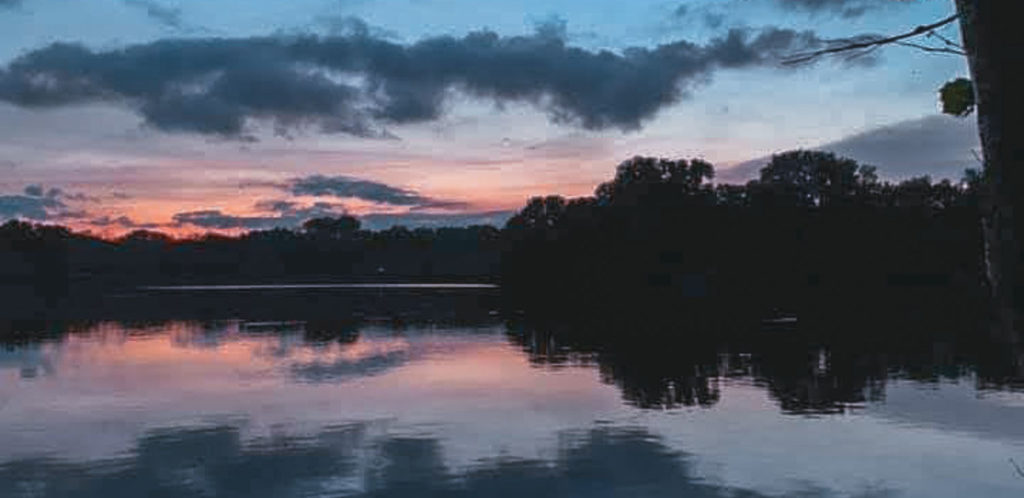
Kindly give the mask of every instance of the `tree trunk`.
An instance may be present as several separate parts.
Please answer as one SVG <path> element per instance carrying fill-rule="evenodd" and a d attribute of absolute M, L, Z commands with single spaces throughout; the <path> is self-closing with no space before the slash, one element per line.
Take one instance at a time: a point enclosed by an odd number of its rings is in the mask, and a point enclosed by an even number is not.
<path fill-rule="evenodd" d="M 990 181 L 989 209 L 986 232 L 986 246 L 993 296 L 1001 307 L 1019 312 L 1024 310 L 1024 232 L 1024 97 L 1024 28 L 1020 24 L 1018 0 L 955 0 L 960 19 L 961 32 L 975 90 L 977 116 L 985 165 Z"/>

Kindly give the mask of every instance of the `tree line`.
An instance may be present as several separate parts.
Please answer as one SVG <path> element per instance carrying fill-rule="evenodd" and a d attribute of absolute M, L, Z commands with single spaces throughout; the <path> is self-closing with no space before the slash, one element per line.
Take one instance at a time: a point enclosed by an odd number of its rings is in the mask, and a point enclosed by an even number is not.
<path fill-rule="evenodd" d="M 395 227 L 380 231 L 363 230 L 357 217 L 311 218 L 298 229 L 257 230 L 235 236 L 212 234 L 181 240 L 157 231 L 137 230 L 112 241 L 60 227 L 14 220 L 0 226 L 0 281 L 60 290 L 75 282 L 97 282 L 112 286 L 178 283 L 251 283 L 347 279 L 476 280 L 500 281 L 509 295 L 532 305 L 557 303 L 557 307 L 591 306 L 630 298 L 651 309 L 681 303 L 757 303 L 757 307 L 793 307 L 825 302 L 842 303 L 848 310 L 873 307 L 891 297 L 939 291 L 954 300 L 952 289 L 968 291 L 983 287 L 984 262 L 979 214 L 985 203 L 984 175 L 970 169 L 957 181 L 918 177 L 895 183 L 880 180 L 876 169 L 826 152 L 799 150 L 774 155 L 755 179 L 743 185 L 714 184 L 714 166 L 705 161 L 635 157 L 619 164 L 612 179 L 599 185 L 592 196 L 570 199 L 559 196 L 533 197 L 501 229 L 490 226 L 440 229 Z"/>
<path fill-rule="evenodd" d="M 799 150 L 774 155 L 757 178 L 744 185 L 713 184 L 714 167 L 705 161 L 635 157 L 618 165 L 614 179 L 598 186 L 593 196 L 571 199 L 555 196 L 532 198 L 505 227 L 504 289 L 533 305 L 598 309 L 621 306 L 656 317 L 669 310 L 685 311 L 685 320 L 694 320 L 694 309 L 735 316 L 743 308 L 762 315 L 776 308 L 809 313 L 842 310 L 844 314 L 863 315 L 864 309 L 876 313 L 888 306 L 911 313 L 917 310 L 932 315 L 943 299 L 958 310 L 982 293 L 985 262 L 979 213 L 985 201 L 983 174 L 968 169 L 959 181 L 912 178 L 897 183 L 881 181 L 876 169 L 826 152 Z"/>
<path fill-rule="evenodd" d="M 7 284 L 35 286 L 41 291 L 61 293 L 77 283 L 89 283 L 111 288 L 180 283 L 251 283 L 304 282 L 343 278 L 362 279 L 480 279 L 497 274 L 500 230 L 489 226 L 411 229 L 399 226 L 379 231 L 363 230 L 357 218 L 347 215 L 335 218 L 317 218 L 306 221 L 300 229 L 255 230 L 235 236 L 211 233 L 200 236 L 180 239 L 159 231 L 137 230 L 112 240 L 72 231 L 65 227 L 12 220 L 0 226 L 0 281 Z"/>

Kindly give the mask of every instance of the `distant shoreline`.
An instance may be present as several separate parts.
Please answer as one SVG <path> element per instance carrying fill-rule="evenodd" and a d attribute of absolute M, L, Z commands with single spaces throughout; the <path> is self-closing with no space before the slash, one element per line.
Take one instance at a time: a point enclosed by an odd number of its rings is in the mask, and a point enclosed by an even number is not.
<path fill-rule="evenodd" d="M 138 286 L 136 290 L 149 291 L 216 291 L 261 290 L 350 289 L 496 289 L 500 288 L 497 284 L 475 283 L 438 283 L 410 282 L 408 283 L 315 283 L 232 285 L 217 284 L 201 285 L 160 285 Z"/>

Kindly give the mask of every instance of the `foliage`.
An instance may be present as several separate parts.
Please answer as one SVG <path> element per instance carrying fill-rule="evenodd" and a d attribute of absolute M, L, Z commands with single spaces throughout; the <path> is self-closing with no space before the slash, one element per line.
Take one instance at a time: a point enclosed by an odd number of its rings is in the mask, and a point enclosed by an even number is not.
<path fill-rule="evenodd" d="M 487 279 L 496 275 L 501 233 L 495 227 L 478 226 L 439 229 L 394 227 L 376 232 L 360 229 L 359 220 L 349 216 L 308 220 L 301 231 L 278 229 L 249 232 L 236 237 L 216 234 L 180 239 L 156 231 L 138 230 L 112 241 L 72 232 L 66 228 L 14 220 L 0 226 L 0 282 L 55 287 L 74 281 L 113 287 L 157 284 L 161 283 L 295 281 L 341 278 L 452 279 Z"/>
<path fill-rule="evenodd" d="M 803 150 L 797 150 L 771 156 L 771 161 L 760 172 L 760 182 L 776 195 L 785 197 L 785 202 L 801 207 L 826 207 L 832 204 L 851 201 L 858 193 L 863 193 L 867 187 L 878 180 L 873 167 L 858 165 L 856 161 L 838 157 L 832 153 Z"/>
<path fill-rule="evenodd" d="M 867 279 L 877 283 L 909 271 L 933 275 L 971 275 L 977 258 L 978 207 L 986 178 L 971 169 L 960 182 L 913 178 L 897 183 L 881 182 L 875 169 L 826 152 L 798 150 L 774 155 L 756 179 L 745 185 L 711 184 L 715 168 L 705 161 L 635 157 L 619 164 L 611 181 L 601 184 L 592 196 L 570 199 L 559 196 L 533 197 L 504 227 L 428 228 L 394 227 L 379 231 L 364 230 L 353 216 L 307 220 L 301 230 L 272 229 L 232 237 L 212 234 L 183 240 L 159 232 L 139 230 L 111 242 L 52 226 L 15 221 L 0 226 L 0 276 L 10 282 L 53 285 L 71 281 L 87 281 L 104 285 L 151 285 L 156 283 L 294 281 L 347 278 L 447 278 L 502 279 L 505 288 L 558 289 L 563 293 L 608 292 L 652 284 L 674 286 L 686 296 L 710 292 L 706 278 L 713 274 L 719 291 L 768 293 L 772 298 L 786 295 L 801 280 L 846 282 L 844 289 L 855 289 Z"/>
<path fill-rule="evenodd" d="M 943 113 L 959 117 L 965 117 L 971 114 L 975 107 L 975 97 L 973 85 L 970 80 L 963 78 L 958 78 L 948 82 L 939 90 L 940 101 Z"/>
<path fill-rule="evenodd" d="M 714 169 L 707 162 L 637 157 L 618 165 L 614 179 L 600 185 L 592 197 L 570 199 L 554 196 L 533 198 L 505 226 L 506 247 L 502 257 L 502 284 L 506 293 L 544 302 L 576 302 L 585 309 L 627 300 L 657 307 L 682 305 L 682 298 L 716 295 L 715 303 L 803 303 L 832 298 L 850 305 L 869 296 L 898 295 L 902 286 L 950 285 L 954 282 L 976 282 L 980 274 L 979 204 L 984 178 L 969 169 L 961 181 L 934 181 L 925 175 L 895 183 L 881 181 L 876 169 L 827 152 L 798 150 L 777 154 L 761 169 L 759 178 L 744 185 L 710 184 Z"/>

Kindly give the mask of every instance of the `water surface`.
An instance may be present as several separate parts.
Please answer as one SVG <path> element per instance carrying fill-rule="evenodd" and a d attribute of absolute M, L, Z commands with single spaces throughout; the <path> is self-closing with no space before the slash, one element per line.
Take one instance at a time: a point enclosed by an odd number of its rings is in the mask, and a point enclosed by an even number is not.
<path fill-rule="evenodd" d="M 222 291 L 269 290 L 311 290 L 334 289 L 404 289 L 433 290 L 496 289 L 497 285 L 481 283 L 302 283 L 304 284 L 220 285 L 182 285 L 160 286 L 141 286 L 139 290 L 164 291 Z"/>
<path fill-rule="evenodd" d="M 694 355 L 682 351 L 658 353 L 658 357 L 677 355 L 670 369 L 562 345 L 554 337 L 492 319 L 459 324 L 242 319 L 136 322 L 97 321 L 65 324 L 49 339 L 6 344 L 0 351 L 0 497 L 97 496 L 589 496 L 814 496 L 1013 497 L 1024 495 L 1024 478 L 1016 475 L 1008 459 L 1024 460 L 1024 396 L 1011 386 L 991 385 L 975 368 L 885 367 L 824 349 L 777 358 L 741 351 Z"/>

